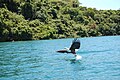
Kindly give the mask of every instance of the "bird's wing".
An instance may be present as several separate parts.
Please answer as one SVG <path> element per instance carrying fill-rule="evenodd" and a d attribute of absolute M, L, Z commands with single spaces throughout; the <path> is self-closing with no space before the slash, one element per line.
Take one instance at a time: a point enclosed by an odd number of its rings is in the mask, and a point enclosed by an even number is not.
<path fill-rule="evenodd" d="M 75 38 L 72 43 L 71 48 L 70 46 L 70 50 L 74 50 L 75 52 L 75 49 L 79 49 L 80 47 L 80 40 L 76 38 Z"/>
<path fill-rule="evenodd" d="M 60 50 L 59 50 L 56 52 L 63 53 L 68 53 L 68 50 L 64 49 Z"/>

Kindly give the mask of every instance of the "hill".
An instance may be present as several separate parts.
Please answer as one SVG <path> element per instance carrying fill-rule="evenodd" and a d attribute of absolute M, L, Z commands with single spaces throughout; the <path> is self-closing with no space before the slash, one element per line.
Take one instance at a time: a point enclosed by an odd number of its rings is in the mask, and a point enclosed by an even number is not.
<path fill-rule="evenodd" d="M 16 40 L 14 41 L 24 40 L 51 39 L 61 38 L 78 37 L 82 37 L 101 36 L 116 35 L 120 35 L 120 10 L 97 10 L 94 8 L 89 8 L 81 6 L 79 6 L 79 4 L 78 0 L 0 0 L 0 41 L 9 41 Z"/>

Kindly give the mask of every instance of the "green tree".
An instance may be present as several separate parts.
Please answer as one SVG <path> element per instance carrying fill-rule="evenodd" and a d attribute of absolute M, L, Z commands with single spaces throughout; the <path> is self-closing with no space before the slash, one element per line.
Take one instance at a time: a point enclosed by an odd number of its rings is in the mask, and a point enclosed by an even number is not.
<path fill-rule="evenodd" d="M 21 10 L 22 14 L 25 18 L 26 19 L 31 20 L 33 17 L 33 10 L 34 12 L 32 4 L 31 5 L 30 1 L 26 1 L 21 7 L 22 9 Z"/>
<path fill-rule="evenodd" d="M 81 6 L 79 6 L 80 4 L 78 0 L 0 0 L 0 41 L 23 40 L 45 39 L 61 38 L 80 37 L 84 37 L 101 36 L 116 35 L 120 35 L 120 10 L 97 10 L 94 8 L 89 8 Z"/>
<path fill-rule="evenodd" d="M 0 8 L 6 8 L 11 11 L 14 12 L 18 13 L 19 11 L 20 4 L 20 0 L 0 0 Z"/>

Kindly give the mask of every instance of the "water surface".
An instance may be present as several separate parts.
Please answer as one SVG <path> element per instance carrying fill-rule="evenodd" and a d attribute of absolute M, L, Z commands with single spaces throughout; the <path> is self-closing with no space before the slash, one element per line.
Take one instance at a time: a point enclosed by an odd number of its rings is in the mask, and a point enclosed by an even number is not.
<path fill-rule="evenodd" d="M 103 37 L 83 38 L 79 38 L 81 42 L 81 49 L 76 53 L 80 55 L 83 57 L 81 61 L 77 61 L 75 62 L 73 61 L 74 57 L 72 54 L 65 54 L 57 53 L 56 50 L 62 49 L 65 47 L 69 47 L 71 42 L 73 39 L 74 38 L 66 39 L 47 40 L 29 41 L 7 42 L 0 42 L 0 80 L 119 80 L 120 78 L 120 36 L 109 36 L 107 37 Z"/>

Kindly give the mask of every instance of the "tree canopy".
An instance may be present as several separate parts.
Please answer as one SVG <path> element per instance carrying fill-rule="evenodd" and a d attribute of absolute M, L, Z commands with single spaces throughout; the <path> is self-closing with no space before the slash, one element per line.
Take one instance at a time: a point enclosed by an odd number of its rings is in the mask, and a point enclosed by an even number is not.
<path fill-rule="evenodd" d="M 61 38 L 80 37 L 85 37 L 100 36 L 119 35 L 120 35 L 120 10 L 98 10 L 94 8 L 89 8 L 81 6 L 78 0 L 0 0 L 0 41 L 10 41 L 14 40 L 16 41 L 20 40 L 24 40 L 51 39 Z"/>

